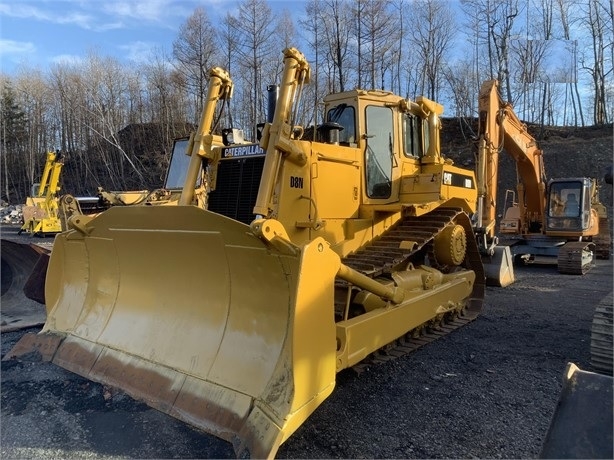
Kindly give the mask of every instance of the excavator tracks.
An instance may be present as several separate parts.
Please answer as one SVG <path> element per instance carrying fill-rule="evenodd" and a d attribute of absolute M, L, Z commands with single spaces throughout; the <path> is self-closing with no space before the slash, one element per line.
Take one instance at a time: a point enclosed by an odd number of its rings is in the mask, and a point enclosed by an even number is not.
<path fill-rule="evenodd" d="M 613 311 L 612 292 L 597 305 L 593 319 L 591 331 L 591 365 L 598 371 L 612 376 L 613 371 Z"/>
<path fill-rule="evenodd" d="M 611 253 L 611 245 L 612 243 L 610 230 L 610 226 L 608 218 L 601 217 L 599 223 L 599 234 L 594 237 L 593 240 L 596 248 L 595 252 L 598 259 L 609 260 Z"/>
<path fill-rule="evenodd" d="M 380 237 L 342 260 L 344 264 L 372 278 L 385 276 L 395 271 L 405 269 L 410 263 L 416 265 L 424 264 L 429 265 L 443 272 L 448 272 L 456 268 L 440 264 L 437 260 L 434 249 L 434 240 L 445 228 L 452 224 L 462 225 L 465 231 L 467 242 L 466 256 L 460 267 L 475 271 L 476 279 L 471 297 L 462 311 L 449 312 L 441 318 L 435 318 L 410 331 L 392 343 L 373 353 L 364 360 L 351 368 L 359 374 L 369 366 L 389 361 L 408 354 L 474 320 L 480 313 L 484 296 L 485 282 L 485 274 L 469 218 L 461 208 L 439 208 L 423 216 L 405 216 Z M 336 313 L 340 315 L 347 301 L 339 295 L 336 299 Z M 337 280 L 338 292 L 347 292 L 347 283 Z"/>
<path fill-rule="evenodd" d="M 593 243 L 585 242 L 568 242 L 561 247 L 558 254 L 558 271 L 563 274 L 582 275 L 592 268 L 593 264 L 593 257 L 595 246 Z"/>

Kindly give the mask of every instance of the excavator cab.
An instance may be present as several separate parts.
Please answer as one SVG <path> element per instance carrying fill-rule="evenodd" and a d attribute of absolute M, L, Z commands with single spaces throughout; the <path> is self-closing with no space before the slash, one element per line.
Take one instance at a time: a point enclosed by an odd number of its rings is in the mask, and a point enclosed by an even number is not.
<path fill-rule="evenodd" d="M 575 178 L 571 179 L 557 179 L 549 181 L 548 190 L 546 224 L 546 233 L 550 234 L 553 232 L 557 234 L 564 232 L 583 232 L 589 230 L 595 223 L 595 219 L 592 212 L 592 204 L 591 195 L 592 183 L 591 179 L 585 178 Z"/>

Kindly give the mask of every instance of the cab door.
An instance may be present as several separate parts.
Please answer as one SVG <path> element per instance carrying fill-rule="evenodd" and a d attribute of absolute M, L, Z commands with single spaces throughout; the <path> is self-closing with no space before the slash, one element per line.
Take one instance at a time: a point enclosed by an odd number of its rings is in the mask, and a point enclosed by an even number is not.
<path fill-rule="evenodd" d="M 393 111 L 390 107 L 374 106 L 366 106 L 365 154 L 365 193 L 368 199 L 382 199 L 389 200 L 392 196 L 393 182 L 392 178 L 394 146 Z"/>

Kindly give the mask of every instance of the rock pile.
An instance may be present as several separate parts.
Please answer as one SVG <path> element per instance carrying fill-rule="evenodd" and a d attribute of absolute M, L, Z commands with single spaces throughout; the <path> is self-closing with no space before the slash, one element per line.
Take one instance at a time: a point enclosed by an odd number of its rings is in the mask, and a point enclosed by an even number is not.
<path fill-rule="evenodd" d="M 0 204 L 0 222 L 3 224 L 19 224 L 23 223 L 23 205 L 9 205 L 4 202 Z"/>

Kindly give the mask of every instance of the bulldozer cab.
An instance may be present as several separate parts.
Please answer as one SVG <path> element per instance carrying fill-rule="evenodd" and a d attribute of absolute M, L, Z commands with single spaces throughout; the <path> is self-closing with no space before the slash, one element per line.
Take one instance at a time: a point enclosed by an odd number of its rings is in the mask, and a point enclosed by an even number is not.
<path fill-rule="evenodd" d="M 318 130 L 331 134 L 319 136 L 321 142 L 360 149 L 359 165 L 362 169 L 363 195 L 361 201 L 366 205 L 380 206 L 386 203 L 409 202 L 413 204 L 417 201 L 431 202 L 435 196 L 429 194 L 447 185 L 458 187 L 454 195 L 466 201 L 468 209 L 473 208 L 475 181 L 472 173 L 452 167 L 452 162 L 441 155 L 439 142 L 440 116 L 443 112 L 442 106 L 424 97 L 418 97 L 414 102 L 384 91 L 356 90 L 325 96 L 326 121 Z M 425 187 L 427 176 L 431 184 Z"/>
<path fill-rule="evenodd" d="M 558 233 L 562 231 L 580 233 L 588 231 L 595 225 L 595 218 L 592 211 L 592 180 L 587 178 L 575 178 L 571 179 L 558 179 L 549 181 L 547 200 L 546 234 L 550 234 L 554 232 Z"/>

